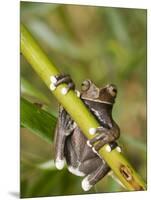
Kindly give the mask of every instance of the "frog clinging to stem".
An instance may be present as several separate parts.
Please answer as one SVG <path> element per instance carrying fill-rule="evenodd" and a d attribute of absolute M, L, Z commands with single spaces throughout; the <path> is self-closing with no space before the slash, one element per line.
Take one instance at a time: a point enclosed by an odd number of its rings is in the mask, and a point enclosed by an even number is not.
<path fill-rule="evenodd" d="M 96 133 L 92 139 L 88 140 L 84 135 L 78 126 L 63 107 L 61 105 L 59 109 L 59 114 L 58 121 L 55 134 L 55 165 L 59 170 L 63 168 L 66 160 L 68 170 L 73 174 L 85 177 L 82 181 L 82 186 L 83 190 L 87 191 L 106 175 L 108 174 L 111 169 L 108 165 L 98 153 L 98 150 L 106 144 L 108 144 L 108 152 L 115 148 L 120 151 L 119 147 L 115 141 L 119 138 L 120 130 L 118 126 L 112 118 L 112 110 L 115 100 L 117 93 L 117 89 L 115 85 L 111 84 L 107 85 L 103 88 L 99 88 L 90 80 L 85 80 L 82 84 L 81 88 L 80 97 L 81 99 L 95 117 L 101 126 L 96 129 Z M 75 90 L 75 86 L 69 75 L 59 75 L 54 77 L 56 80 L 54 84 L 55 87 L 63 83 L 67 84 L 66 92 L 72 89 Z"/>

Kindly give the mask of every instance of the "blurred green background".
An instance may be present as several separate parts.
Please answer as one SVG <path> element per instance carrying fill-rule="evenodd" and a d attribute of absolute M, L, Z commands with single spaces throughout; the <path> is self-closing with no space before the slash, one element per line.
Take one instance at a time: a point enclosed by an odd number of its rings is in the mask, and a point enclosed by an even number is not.
<path fill-rule="evenodd" d="M 122 146 L 124 153 L 142 177 L 146 180 L 146 145 L 147 141 L 146 118 L 146 105 L 147 71 L 146 50 L 147 30 L 146 23 L 147 11 L 139 9 L 111 8 L 87 6 L 51 4 L 43 3 L 21 2 L 20 7 L 20 14 L 21 20 L 26 26 L 47 54 L 51 60 L 59 69 L 63 73 L 70 74 L 76 85 L 77 89 L 80 89 L 81 82 L 88 78 L 92 80 L 100 87 L 108 83 L 113 83 L 117 85 L 118 89 L 118 94 L 113 113 L 113 117 L 119 125 L 121 129 L 120 145 Z M 81 190 L 81 177 L 77 177 L 68 172 L 66 168 L 61 171 L 55 170 L 53 159 L 53 134 L 50 141 L 45 140 L 36 133 L 32 126 L 29 128 L 21 126 L 21 155 L 20 153 L 21 163 L 20 177 L 21 179 L 21 197 L 33 197 L 59 195 L 63 195 L 93 193 L 125 191 L 122 187 L 115 182 L 111 177 L 106 177 L 87 193 Z M 47 88 L 21 54 L 21 96 L 30 102 L 39 108 L 46 111 L 57 118 L 58 104 Z"/>

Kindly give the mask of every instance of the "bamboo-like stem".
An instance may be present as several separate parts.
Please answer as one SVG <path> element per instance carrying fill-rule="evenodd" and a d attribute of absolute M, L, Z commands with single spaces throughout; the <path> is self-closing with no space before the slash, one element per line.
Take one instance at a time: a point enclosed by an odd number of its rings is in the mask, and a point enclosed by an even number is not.
<path fill-rule="evenodd" d="M 50 78 L 52 76 L 58 75 L 60 73 L 57 69 L 50 61 L 44 52 L 33 38 L 31 35 L 23 25 L 21 25 L 21 51 L 24 56 L 31 65 L 36 72 L 49 88 L 51 83 Z M 93 136 L 89 132 L 90 127 L 96 128 L 100 126 L 94 117 L 87 108 L 81 100 L 81 99 L 77 97 L 76 93 L 74 91 L 70 91 L 64 96 L 60 90 L 66 86 L 66 84 L 61 84 L 52 92 L 57 99 L 63 106 L 72 117 L 81 129 L 86 137 L 90 140 Z M 102 158 L 106 161 L 121 182 L 127 190 L 146 190 L 146 185 L 142 179 L 137 173 L 127 160 L 123 155 L 123 154 L 119 152 L 115 149 L 110 152 L 106 151 L 106 145 L 100 149 L 99 153 Z"/>

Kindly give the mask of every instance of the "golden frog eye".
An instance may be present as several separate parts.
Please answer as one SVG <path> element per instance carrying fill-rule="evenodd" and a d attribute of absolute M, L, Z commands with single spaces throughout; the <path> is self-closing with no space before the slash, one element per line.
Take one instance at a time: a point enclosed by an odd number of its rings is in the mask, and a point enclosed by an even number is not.
<path fill-rule="evenodd" d="M 90 84 L 91 84 L 90 80 L 86 80 L 82 83 L 81 87 L 82 91 L 86 91 L 90 88 Z"/>

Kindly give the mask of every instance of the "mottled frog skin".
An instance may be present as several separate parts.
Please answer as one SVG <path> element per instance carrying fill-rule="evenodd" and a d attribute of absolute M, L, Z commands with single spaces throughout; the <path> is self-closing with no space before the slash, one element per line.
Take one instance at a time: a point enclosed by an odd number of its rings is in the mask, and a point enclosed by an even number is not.
<path fill-rule="evenodd" d="M 114 141 L 119 138 L 120 132 L 118 125 L 115 122 L 112 117 L 112 110 L 115 100 L 117 93 L 117 89 L 115 85 L 111 84 L 107 85 L 103 88 L 99 88 L 90 80 L 85 80 L 82 84 L 81 88 L 80 97 L 85 104 L 89 109 L 98 121 L 100 125 L 97 129 L 97 134 L 90 140 L 87 139 L 82 132 L 63 107 L 60 106 L 59 113 L 58 121 L 55 136 L 55 164 L 58 169 L 62 169 L 64 167 L 64 163 L 66 160 L 68 170 L 72 173 L 78 176 L 85 176 L 82 182 L 82 188 L 87 191 L 106 175 L 110 170 L 110 168 L 104 160 L 100 156 L 97 151 L 107 143 L 111 149 L 111 150 L 117 147 L 117 143 Z M 69 87 L 68 89 L 75 89 L 72 81 L 69 76 L 63 75 L 65 76 L 57 77 L 57 81 L 56 86 L 62 83 L 67 83 Z"/>

